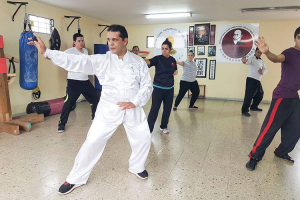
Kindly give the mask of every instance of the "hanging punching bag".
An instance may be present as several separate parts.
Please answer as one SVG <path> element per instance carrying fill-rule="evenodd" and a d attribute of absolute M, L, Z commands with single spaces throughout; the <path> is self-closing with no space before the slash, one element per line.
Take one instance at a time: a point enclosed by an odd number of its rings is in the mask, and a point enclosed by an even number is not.
<path fill-rule="evenodd" d="M 33 35 L 34 36 L 32 31 L 26 31 L 24 30 L 21 34 L 19 42 L 19 47 L 20 67 L 20 78 L 19 80 L 21 88 L 28 90 L 31 90 L 37 88 L 38 84 L 38 51 L 36 47 L 32 45 L 30 45 L 26 44 L 29 42 L 28 38 L 33 38 Z"/>
<path fill-rule="evenodd" d="M 107 51 L 109 51 L 109 49 L 108 45 L 102 44 L 94 44 L 94 54 L 106 54 Z M 99 82 L 98 78 L 95 76 L 94 75 L 95 79 L 95 89 L 98 90 L 102 90 L 102 87 Z"/>

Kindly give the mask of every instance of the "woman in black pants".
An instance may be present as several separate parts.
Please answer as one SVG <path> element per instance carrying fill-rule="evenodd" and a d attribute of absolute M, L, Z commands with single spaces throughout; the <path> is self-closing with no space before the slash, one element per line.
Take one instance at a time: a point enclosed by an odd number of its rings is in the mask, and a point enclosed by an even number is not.
<path fill-rule="evenodd" d="M 173 109 L 176 112 L 177 108 L 187 91 L 190 90 L 192 94 L 192 96 L 189 107 L 191 109 L 197 109 L 199 108 L 193 105 L 196 101 L 198 97 L 200 92 L 197 80 L 196 79 L 197 66 L 193 60 L 194 58 L 194 54 L 193 52 L 189 52 L 187 59 L 187 61 L 177 61 L 177 64 L 183 66 L 183 74 L 181 78 L 180 85 L 179 93 L 175 101 L 175 103 Z"/>
<path fill-rule="evenodd" d="M 174 76 L 172 75 L 177 75 L 178 71 L 177 70 L 176 60 L 171 56 L 170 57 L 170 52 L 172 48 L 172 44 L 166 39 L 162 44 L 161 50 L 162 54 L 154 57 L 151 59 L 145 59 L 145 60 L 149 67 L 155 66 L 155 73 L 153 85 L 152 102 L 151 108 L 148 117 L 148 122 L 151 133 L 154 128 L 155 121 L 156 121 L 161 104 L 163 101 L 163 111 L 160 128 L 161 131 L 166 134 L 169 134 L 169 131 L 167 127 L 169 118 L 172 108 L 174 93 Z"/>

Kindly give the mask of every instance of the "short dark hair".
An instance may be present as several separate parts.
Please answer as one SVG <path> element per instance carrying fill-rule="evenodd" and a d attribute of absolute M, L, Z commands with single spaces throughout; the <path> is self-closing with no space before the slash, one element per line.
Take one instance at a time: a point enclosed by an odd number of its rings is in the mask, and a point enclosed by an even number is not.
<path fill-rule="evenodd" d="M 255 52 L 259 50 L 258 46 L 255 51 Z"/>
<path fill-rule="evenodd" d="M 139 47 L 137 46 L 133 46 L 132 49 L 133 51 L 136 47 L 139 51 Z"/>
<path fill-rule="evenodd" d="M 164 45 L 165 44 L 169 46 L 170 50 L 172 49 L 172 44 L 168 39 L 167 37 L 166 40 L 161 44 Z"/>
<path fill-rule="evenodd" d="M 73 41 L 76 42 L 78 36 L 79 37 L 85 37 L 83 35 L 79 33 L 75 33 L 73 36 Z"/>
<path fill-rule="evenodd" d="M 299 27 L 295 30 L 294 37 L 295 39 L 297 35 L 300 34 L 300 27 Z"/>
<path fill-rule="evenodd" d="M 121 39 L 124 40 L 126 38 L 128 38 L 128 34 L 127 31 L 124 26 L 115 24 L 111 25 L 108 29 L 108 32 L 119 32 L 119 37 L 123 38 Z"/>
<path fill-rule="evenodd" d="M 193 57 L 195 55 L 193 51 L 191 49 L 188 54 L 191 53 L 193 54 Z"/>

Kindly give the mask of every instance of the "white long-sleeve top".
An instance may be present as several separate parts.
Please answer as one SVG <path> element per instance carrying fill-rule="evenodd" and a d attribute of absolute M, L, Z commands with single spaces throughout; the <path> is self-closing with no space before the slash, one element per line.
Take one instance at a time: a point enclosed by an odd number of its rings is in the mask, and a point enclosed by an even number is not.
<path fill-rule="evenodd" d="M 267 69 L 262 59 L 257 59 L 256 56 L 250 56 L 245 64 L 249 66 L 249 71 L 247 77 L 249 77 L 257 80 L 260 81 L 263 75 L 265 75 L 267 71 Z M 259 68 L 260 70 L 261 68 L 263 73 L 262 75 L 258 73 Z"/>
<path fill-rule="evenodd" d="M 68 71 L 79 72 L 90 75 L 95 74 L 102 86 L 102 91 L 100 101 L 97 108 L 96 119 L 98 115 L 108 123 L 121 124 L 126 116 L 126 125 L 136 126 L 146 120 L 146 116 L 142 108 L 148 101 L 152 93 L 153 88 L 148 67 L 145 61 L 140 57 L 128 51 L 124 55 L 123 59 L 119 59 L 117 55 L 109 52 L 105 54 L 87 55 L 74 55 L 54 50 L 47 49 L 44 56 L 50 58 L 53 64 L 60 66 Z M 119 102 L 131 102 L 135 104 L 136 108 L 121 111 L 121 107 L 116 104 Z"/>
<path fill-rule="evenodd" d="M 68 79 L 83 81 L 89 80 L 88 79 L 88 75 L 82 73 L 69 71 L 68 74 Z M 70 48 L 64 51 L 65 52 L 69 54 L 81 55 L 82 54 L 88 55 L 88 51 L 84 48 L 83 49 L 83 53 L 82 53 L 75 48 L 77 47 L 73 47 L 71 48 Z"/>

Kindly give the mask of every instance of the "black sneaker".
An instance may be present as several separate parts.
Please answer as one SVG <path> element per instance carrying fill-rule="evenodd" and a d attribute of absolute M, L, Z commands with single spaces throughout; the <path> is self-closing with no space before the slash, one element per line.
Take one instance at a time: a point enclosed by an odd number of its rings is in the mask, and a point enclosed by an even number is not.
<path fill-rule="evenodd" d="M 135 173 L 129 170 L 131 173 L 135 174 L 138 178 L 143 179 L 147 179 L 148 177 L 148 173 L 145 169 L 144 171 L 139 173 Z"/>
<path fill-rule="evenodd" d="M 177 107 L 173 107 L 173 110 L 176 111 L 177 109 Z"/>
<path fill-rule="evenodd" d="M 250 112 L 244 112 L 246 113 L 243 113 L 241 114 L 247 117 L 249 117 L 252 116 L 248 113 Z"/>
<path fill-rule="evenodd" d="M 82 185 L 80 184 L 71 184 L 67 182 L 65 182 L 65 183 L 60 186 L 62 187 L 60 187 L 58 192 L 60 193 L 58 194 L 62 194 L 64 195 L 69 193 L 75 189 L 76 188 Z"/>
<path fill-rule="evenodd" d="M 58 132 L 61 133 L 65 131 L 65 124 L 60 124 L 58 127 Z"/>
<path fill-rule="evenodd" d="M 256 166 L 258 162 L 258 160 L 251 158 L 246 164 L 246 168 L 250 171 L 254 171 Z"/>
<path fill-rule="evenodd" d="M 264 111 L 262 109 L 258 108 L 250 108 L 251 111 Z"/>
<path fill-rule="evenodd" d="M 189 106 L 189 109 L 198 109 L 198 107 L 196 106 Z"/>
<path fill-rule="evenodd" d="M 283 159 L 284 160 L 288 162 L 293 164 L 294 162 L 294 160 L 287 154 L 279 155 L 275 154 L 275 156 L 276 156 Z"/>

